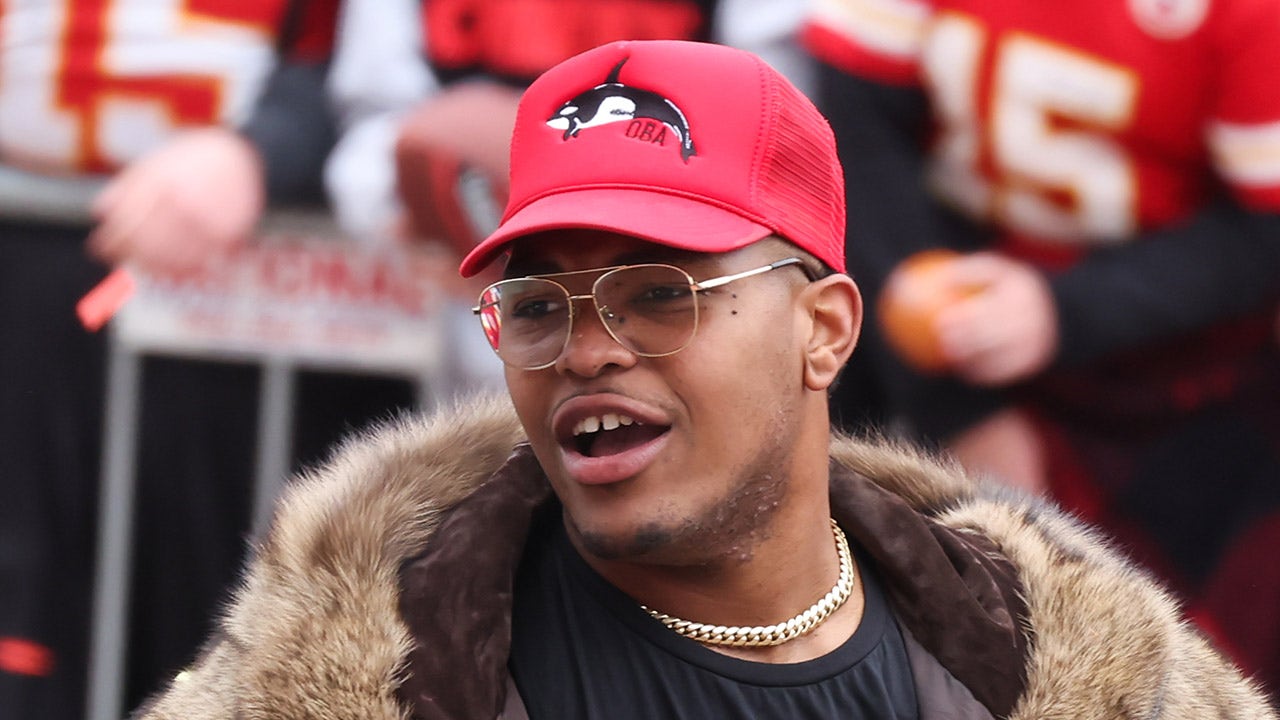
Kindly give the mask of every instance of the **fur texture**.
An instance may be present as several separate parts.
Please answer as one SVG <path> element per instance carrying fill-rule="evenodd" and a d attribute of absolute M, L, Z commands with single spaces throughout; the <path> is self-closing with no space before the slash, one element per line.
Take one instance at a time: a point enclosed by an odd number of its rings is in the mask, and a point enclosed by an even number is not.
<path fill-rule="evenodd" d="M 1028 663 L 1028 688 L 1010 720 L 1146 718 L 1168 720 L 1220 718 L 1276 718 L 1260 689 L 1245 679 L 1182 618 L 1177 601 L 1097 533 L 1046 502 L 968 478 L 956 464 L 923 455 L 909 446 L 881 440 L 868 442 L 839 438 L 833 445 L 833 458 L 907 500 L 913 507 L 947 525 L 991 538 L 1018 569 L 1026 593 L 1032 649 Z"/>
<path fill-rule="evenodd" d="M 429 539 L 441 512 L 484 483 L 523 436 L 506 400 L 484 400 L 426 417 L 413 417 L 346 443 L 326 466 L 296 479 L 283 499 L 274 523 L 214 637 L 198 661 L 137 714 L 141 720 L 399 720 L 409 716 L 395 695 L 412 641 L 397 611 L 398 570 L 402 562 Z M 1020 571 L 1028 607 L 1028 685 L 1012 720 L 1120 718 L 1182 720 L 1218 718 L 1275 718 L 1263 696 L 1181 621 L 1175 601 L 1095 535 L 1046 504 L 973 481 L 956 467 L 889 442 L 834 439 L 832 456 L 947 525 L 991 538 Z"/>

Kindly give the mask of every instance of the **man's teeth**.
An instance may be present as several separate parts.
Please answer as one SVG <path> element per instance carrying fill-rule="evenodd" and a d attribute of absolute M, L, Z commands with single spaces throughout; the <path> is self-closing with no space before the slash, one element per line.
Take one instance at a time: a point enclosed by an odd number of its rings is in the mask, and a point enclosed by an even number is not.
<path fill-rule="evenodd" d="M 635 420 L 628 416 L 616 413 L 607 413 L 601 416 L 593 416 L 582 419 L 573 428 L 573 435 L 577 436 L 588 433 L 594 433 L 603 430 L 613 430 L 621 426 L 629 426 L 635 424 Z"/>

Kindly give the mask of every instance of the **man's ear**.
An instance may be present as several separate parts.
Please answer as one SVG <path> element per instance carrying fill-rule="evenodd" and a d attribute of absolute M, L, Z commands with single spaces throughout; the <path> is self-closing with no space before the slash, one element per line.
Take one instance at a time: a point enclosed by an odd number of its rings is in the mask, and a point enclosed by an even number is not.
<path fill-rule="evenodd" d="M 835 381 L 856 345 L 860 333 L 863 311 L 861 295 L 854 281 L 846 274 L 834 274 L 809 284 L 802 293 L 804 307 L 811 322 L 804 358 L 804 383 L 809 390 L 825 392 Z"/>

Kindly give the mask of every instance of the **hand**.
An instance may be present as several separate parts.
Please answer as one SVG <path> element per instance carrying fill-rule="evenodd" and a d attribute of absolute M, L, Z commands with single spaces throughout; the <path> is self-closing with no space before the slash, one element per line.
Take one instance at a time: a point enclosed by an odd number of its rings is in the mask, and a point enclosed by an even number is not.
<path fill-rule="evenodd" d="M 960 287 L 982 287 L 979 291 L 941 310 L 936 317 L 934 328 L 943 351 L 956 375 L 973 384 L 985 386 L 1004 386 L 1024 380 L 1043 370 L 1052 360 L 1057 351 L 1058 339 L 1056 308 L 1048 282 L 1042 273 L 1028 264 L 990 252 L 964 256 L 949 266 L 949 281 Z"/>
<path fill-rule="evenodd" d="M 265 202 L 264 173 L 260 158 L 250 143 L 233 131 L 221 128 L 207 128 L 183 133 L 123 169 L 96 197 L 92 210 L 99 223 L 87 240 L 88 251 L 111 266 L 129 262 L 149 272 L 167 274 L 189 271 L 246 243 L 262 213 Z"/>
<path fill-rule="evenodd" d="M 404 225 L 411 237 L 443 240 L 463 254 L 481 240 L 475 226 L 477 208 L 468 206 L 458 195 L 458 184 L 464 171 L 476 172 L 490 188 L 488 215 L 500 215 L 505 204 L 509 159 L 509 144 L 520 94 L 513 89 L 493 83 L 467 83 L 447 90 L 422 105 L 403 121 L 396 149 L 398 190 L 408 217 Z"/>
<path fill-rule="evenodd" d="M 1016 409 L 1004 409 L 961 432 L 946 443 L 948 449 L 968 472 L 975 474 L 992 476 L 1001 483 L 1037 494 L 1048 494 L 1049 486 L 1043 441 L 1030 417 L 1023 411 Z"/>
<path fill-rule="evenodd" d="M 447 88 L 412 111 L 402 120 L 398 152 L 447 152 L 488 175 L 505 180 L 509 169 L 509 145 L 521 92 L 493 82 L 469 82 Z"/>

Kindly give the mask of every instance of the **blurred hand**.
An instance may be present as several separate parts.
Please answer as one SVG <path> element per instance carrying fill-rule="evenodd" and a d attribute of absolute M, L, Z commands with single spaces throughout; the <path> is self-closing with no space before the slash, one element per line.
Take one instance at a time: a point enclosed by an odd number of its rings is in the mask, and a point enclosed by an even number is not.
<path fill-rule="evenodd" d="M 403 120 L 396 150 L 398 189 L 407 215 L 406 230 L 412 237 L 442 240 L 464 254 L 479 240 L 474 207 L 458 194 L 463 172 L 476 173 L 489 188 L 487 203 L 499 215 L 505 203 L 509 160 L 509 144 L 520 94 L 517 90 L 496 83 L 474 82 L 449 88 L 420 106 Z"/>
<path fill-rule="evenodd" d="M 961 258 L 949 266 L 949 281 L 960 287 L 984 289 L 940 310 L 934 325 L 943 352 L 956 375 L 974 385 L 1003 386 L 1024 380 L 1043 370 L 1052 360 L 1057 351 L 1058 341 L 1056 308 L 1047 279 L 1034 267 L 995 253 L 978 253 Z"/>
<path fill-rule="evenodd" d="M 168 274 L 189 271 L 242 245 L 250 236 L 263 211 L 265 202 L 264 173 L 260 158 L 250 143 L 229 129 L 211 128 L 187 131 L 121 170 L 95 199 L 92 210 L 99 223 L 87 240 L 88 251 L 111 266 L 127 262 L 153 273 Z"/>
<path fill-rule="evenodd" d="M 463 160 L 473 167 L 504 180 L 508 173 L 510 139 L 521 93 L 516 89 L 491 82 L 470 82 L 448 87 L 422 104 L 403 119 L 398 150 L 409 152 L 447 152 Z"/>
<path fill-rule="evenodd" d="M 947 442 L 947 448 L 969 472 L 993 477 L 999 482 L 1037 494 L 1046 494 L 1049 489 L 1043 442 L 1032 421 L 1023 411 L 1011 408 L 1003 410 L 958 434 Z"/>

